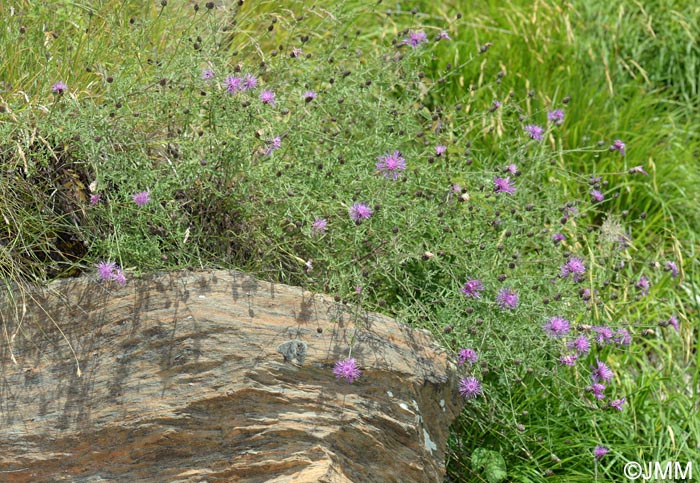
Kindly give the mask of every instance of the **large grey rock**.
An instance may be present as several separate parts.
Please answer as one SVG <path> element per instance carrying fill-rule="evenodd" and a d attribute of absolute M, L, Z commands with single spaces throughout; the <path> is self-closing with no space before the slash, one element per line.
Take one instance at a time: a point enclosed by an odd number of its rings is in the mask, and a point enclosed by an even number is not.
<path fill-rule="evenodd" d="M 126 287 L 88 277 L 54 282 L 44 289 L 14 293 L 14 301 L 5 295 L 0 306 L 3 325 L 0 353 L 2 376 L 0 398 L 0 482 L 78 482 L 442 482 L 448 426 L 462 408 L 453 364 L 427 333 L 295 287 L 263 282 L 234 271 L 162 273 L 129 281 Z M 352 384 L 334 377 L 332 370 L 337 359 L 348 356 L 350 346 L 363 374 Z"/>

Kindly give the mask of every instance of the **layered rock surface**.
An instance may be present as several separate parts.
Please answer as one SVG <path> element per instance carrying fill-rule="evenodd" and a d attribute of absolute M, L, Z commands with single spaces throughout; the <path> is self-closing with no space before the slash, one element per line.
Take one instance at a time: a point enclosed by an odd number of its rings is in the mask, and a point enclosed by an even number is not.
<path fill-rule="evenodd" d="M 263 282 L 234 271 L 162 273 L 132 280 L 124 287 L 86 277 L 55 282 L 46 289 L 5 294 L 0 305 L 4 333 L 0 339 L 0 481 L 9 483 L 82 482 L 442 482 L 448 426 L 461 409 L 453 364 L 428 333 L 299 288 Z M 347 357 L 350 348 L 363 373 L 353 384 L 336 380 L 332 370 L 337 359 Z"/>

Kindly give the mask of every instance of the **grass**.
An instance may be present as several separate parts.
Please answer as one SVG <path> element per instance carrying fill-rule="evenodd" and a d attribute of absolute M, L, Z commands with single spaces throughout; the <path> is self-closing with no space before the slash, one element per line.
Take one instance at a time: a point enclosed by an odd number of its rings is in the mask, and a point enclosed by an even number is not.
<path fill-rule="evenodd" d="M 447 349 L 476 348 L 480 361 L 459 370 L 482 381 L 483 395 L 468 402 L 453 429 L 447 459 L 448 481 L 499 481 L 501 469 L 511 481 L 620 481 L 626 461 L 699 461 L 697 313 L 698 309 L 698 141 L 695 24 L 678 16 L 697 7 L 677 3 L 490 2 L 458 9 L 456 4 L 415 3 L 415 11 L 381 4 L 288 1 L 192 7 L 185 2 L 105 2 L 98 9 L 79 2 L 18 2 L 0 9 L 7 21 L 0 42 L 10 54 L 0 67 L 1 210 L 4 221 L 0 266 L 5 282 L 40 283 L 93 270 L 97 261 L 115 260 L 130 280 L 145 272 L 190 267 L 237 267 L 264 278 L 317 290 L 430 330 Z M 597 344 L 571 368 L 558 362 L 567 349 L 562 339 L 548 337 L 542 327 L 552 316 L 566 317 L 579 335 L 595 338 L 594 325 L 629 330 L 632 344 Z M 604 360 L 615 373 L 601 402 L 590 393 L 590 365 Z M 399 150 L 409 165 L 395 180 L 381 175 L 376 159 Z M 226 77 L 254 74 L 259 85 L 233 94 L 226 91 Z M 561 266 L 574 257 L 583 260 L 587 270 L 579 282 L 561 276 Z M 504 311 L 495 300 L 502 289 L 518 291 L 517 309 Z M 348 208 L 362 201 L 373 210 L 370 218 L 355 224 Z M 470 278 L 483 281 L 482 297 L 466 297 L 459 291 Z M 401 43 L 412 32 L 425 31 L 428 41 L 414 49 Z M 543 142 L 530 139 L 522 128 L 529 123 L 545 127 Z M 494 178 L 508 176 L 516 192 L 494 193 Z M 547 113 L 558 107 L 566 112 L 562 126 L 547 122 Z M 131 196 L 147 189 L 152 201 L 139 207 Z M 275 106 L 259 101 L 262 89 L 275 91 Z M 595 463 L 591 452 L 597 444 L 612 451 Z M 625 156 L 608 148 L 616 138 L 628 144 Z M 51 86 L 60 79 L 69 86 L 63 94 L 52 93 Z M 678 278 L 663 269 L 667 260 L 680 266 Z M 626 397 L 622 413 L 610 408 L 609 401 Z M 652 282 L 647 296 L 638 286 L 642 275 Z M 680 321 L 679 333 L 664 323 L 674 314 Z M 326 232 L 312 230 L 318 217 L 327 220 Z M 604 202 L 592 203 L 592 189 L 604 194 Z M 567 236 L 561 244 L 552 242 L 554 232 Z M 434 40 L 443 29 L 452 40 Z M 628 172 L 640 165 L 649 175 Z M 306 91 L 319 94 L 307 102 Z M 201 77 L 210 68 L 214 79 Z"/>

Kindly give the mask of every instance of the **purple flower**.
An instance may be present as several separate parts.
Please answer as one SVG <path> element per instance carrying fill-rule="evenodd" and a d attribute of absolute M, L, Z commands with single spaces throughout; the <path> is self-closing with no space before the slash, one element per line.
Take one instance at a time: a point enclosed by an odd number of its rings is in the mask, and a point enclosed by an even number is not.
<path fill-rule="evenodd" d="M 553 234 L 552 238 L 555 243 L 558 243 L 563 241 L 567 238 L 566 237 L 564 234 L 558 233 L 554 233 L 556 234 Z"/>
<path fill-rule="evenodd" d="M 610 451 L 608 448 L 603 446 L 598 445 L 594 447 L 593 453 L 595 457 L 597 461 L 600 459 Z"/>
<path fill-rule="evenodd" d="M 113 276 L 114 281 L 118 284 L 122 286 L 126 284 L 126 277 L 124 273 L 121 268 L 117 268 Z"/>
<path fill-rule="evenodd" d="M 611 328 L 604 326 L 595 326 L 591 328 L 597 334 L 595 339 L 598 344 L 603 345 L 610 344 L 613 340 L 614 336 Z"/>
<path fill-rule="evenodd" d="M 363 291 L 362 286 L 358 285 L 355 286 L 355 291 L 357 295 L 361 295 Z"/>
<path fill-rule="evenodd" d="M 494 177 L 494 183 L 495 187 L 494 191 L 497 193 L 505 192 L 506 193 L 511 194 L 515 192 L 515 187 L 510 184 L 510 177 L 502 178 Z"/>
<path fill-rule="evenodd" d="M 143 206 L 149 202 L 150 202 L 150 195 L 149 191 L 142 191 L 144 192 L 140 192 L 133 195 L 132 196 L 133 201 L 139 206 Z"/>
<path fill-rule="evenodd" d="M 601 202 L 605 199 L 603 193 L 598 190 L 592 189 L 589 193 L 591 197 L 594 202 Z"/>
<path fill-rule="evenodd" d="M 298 48 L 293 48 L 290 54 L 291 57 L 293 58 L 297 58 L 301 56 L 303 54 L 302 49 Z"/>
<path fill-rule="evenodd" d="M 214 73 L 213 70 L 209 69 L 204 69 L 202 72 L 202 79 L 207 80 L 211 79 L 214 77 Z"/>
<path fill-rule="evenodd" d="M 242 81 L 242 85 L 241 89 L 245 91 L 245 90 L 249 90 L 254 89 L 257 85 L 258 80 L 257 79 L 254 75 L 248 73 L 244 77 Z"/>
<path fill-rule="evenodd" d="M 281 138 L 279 137 L 275 137 L 270 140 L 267 141 L 268 146 L 263 154 L 268 155 L 277 150 L 281 147 Z"/>
<path fill-rule="evenodd" d="M 516 291 L 512 289 L 508 288 L 504 288 L 499 291 L 496 300 L 501 309 L 506 310 L 513 310 L 517 307 L 518 303 L 518 295 Z"/>
<path fill-rule="evenodd" d="M 56 82 L 51 88 L 52 91 L 57 94 L 62 94 L 67 90 L 67 86 L 64 82 L 60 81 Z"/>
<path fill-rule="evenodd" d="M 547 116 L 548 120 L 556 125 L 560 125 L 563 123 L 564 117 L 564 111 L 560 109 L 556 109 L 556 110 L 548 112 Z"/>
<path fill-rule="evenodd" d="M 571 257 L 566 264 L 562 265 L 560 269 L 560 276 L 564 278 L 568 277 L 569 275 L 573 275 L 574 280 L 580 280 L 584 277 L 582 277 L 586 270 L 585 266 L 582 260 L 575 257 Z"/>
<path fill-rule="evenodd" d="M 481 383 L 474 377 L 467 377 L 460 380 L 459 387 L 459 391 L 462 396 L 467 399 L 473 399 L 483 392 L 482 391 Z"/>
<path fill-rule="evenodd" d="M 544 129 L 537 125 L 529 124 L 524 127 L 524 129 L 533 140 L 541 141 L 543 138 Z"/>
<path fill-rule="evenodd" d="M 579 357 L 575 354 L 569 354 L 561 357 L 559 360 L 561 364 L 569 366 L 574 366 L 576 361 Z"/>
<path fill-rule="evenodd" d="M 668 321 L 668 324 L 672 326 L 678 333 L 679 329 L 679 323 L 678 319 L 674 316 L 671 316 Z"/>
<path fill-rule="evenodd" d="M 415 48 L 422 43 L 427 42 L 427 38 L 426 34 L 422 31 L 416 32 L 410 32 L 408 37 L 402 41 L 402 45 L 409 45 L 413 48 Z"/>
<path fill-rule="evenodd" d="M 622 411 L 623 409 L 622 405 L 626 402 L 626 398 L 623 397 L 623 398 L 610 401 L 609 406 L 614 408 L 618 410 L 618 411 Z"/>
<path fill-rule="evenodd" d="M 304 94 L 304 99 L 307 104 L 317 97 L 317 93 L 314 91 L 306 91 Z"/>
<path fill-rule="evenodd" d="M 647 173 L 643 168 L 644 167 L 640 165 L 629 169 L 629 173 L 632 174 L 638 173 L 641 174 L 648 175 L 648 171 Z"/>
<path fill-rule="evenodd" d="M 351 383 L 360 377 L 361 372 L 357 366 L 356 362 L 354 358 L 347 358 L 349 359 L 340 360 L 336 363 L 333 371 L 337 379 L 343 378 Z"/>
<path fill-rule="evenodd" d="M 325 219 L 321 218 L 316 218 L 312 225 L 311 229 L 311 233 L 315 235 L 321 235 L 325 233 L 327 229 L 327 222 Z"/>
<path fill-rule="evenodd" d="M 93 206 L 97 204 L 101 201 L 101 198 L 99 194 L 91 194 L 90 197 L 89 203 L 92 207 Z"/>
<path fill-rule="evenodd" d="M 444 30 L 440 32 L 437 37 L 436 40 L 437 41 L 445 39 L 447 40 L 451 40 L 448 33 Z"/>
<path fill-rule="evenodd" d="M 644 276 L 642 275 L 638 281 L 635 285 L 635 286 L 641 290 L 641 295 L 645 296 L 649 294 L 650 284 L 649 280 Z"/>
<path fill-rule="evenodd" d="M 623 328 L 619 328 L 616 332 L 614 340 L 617 343 L 624 346 L 630 346 L 632 338 L 630 334 L 627 330 Z"/>
<path fill-rule="evenodd" d="M 506 171 L 513 175 L 516 175 L 518 172 L 517 166 L 513 163 L 511 163 L 506 167 Z"/>
<path fill-rule="evenodd" d="M 235 94 L 242 90 L 243 90 L 242 84 L 243 80 L 242 78 L 233 76 L 226 77 L 225 83 L 227 91 L 231 94 Z"/>
<path fill-rule="evenodd" d="M 263 90 L 260 95 L 260 99 L 263 103 L 271 105 L 275 105 L 276 102 L 275 98 L 275 94 L 273 91 L 267 90 Z"/>
<path fill-rule="evenodd" d="M 354 203 L 349 209 L 349 214 L 351 219 L 357 223 L 370 218 L 372 214 L 371 208 L 367 205 L 363 203 Z"/>
<path fill-rule="evenodd" d="M 601 400 L 601 399 L 605 399 L 604 390 L 606 389 L 605 385 L 595 382 L 590 386 L 586 388 L 589 392 L 593 392 L 595 398 Z"/>
<path fill-rule="evenodd" d="M 376 164 L 376 168 L 381 172 L 382 172 L 385 178 L 390 178 L 394 180 L 398 180 L 399 171 L 402 171 L 406 169 L 406 162 L 399 151 L 394 151 L 393 155 L 389 153 L 377 157 L 378 161 Z"/>
<path fill-rule="evenodd" d="M 469 280 L 465 283 L 463 288 L 459 291 L 467 297 L 481 298 L 481 294 L 478 292 L 484 289 L 481 280 L 475 279 L 473 280 Z"/>
<path fill-rule="evenodd" d="M 610 147 L 610 151 L 619 151 L 621 155 L 625 156 L 626 152 L 626 149 L 625 151 L 626 146 L 625 143 L 620 140 L 615 140 L 611 146 Z"/>
<path fill-rule="evenodd" d="M 448 147 L 441 145 L 439 145 L 435 147 L 436 155 L 439 156 L 446 152 L 447 148 Z"/>
<path fill-rule="evenodd" d="M 563 318 L 559 317 L 553 317 L 548 320 L 548 322 L 542 327 L 548 335 L 553 338 L 559 338 L 564 336 L 568 334 L 570 330 L 570 325 L 569 321 Z"/>
<path fill-rule="evenodd" d="M 596 359 L 596 366 L 591 366 L 592 371 L 591 375 L 591 379 L 596 383 L 601 381 L 608 382 L 611 380 L 614 375 L 613 371 L 604 363 Z"/>
<path fill-rule="evenodd" d="M 99 276 L 104 280 L 110 280 L 113 278 L 116 267 L 116 263 L 109 261 L 103 261 L 96 264 Z"/>
<path fill-rule="evenodd" d="M 582 335 L 573 341 L 569 342 L 567 346 L 571 349 L 573 349 L 580 354 L 584 355 L 588 353 L 590 350 L 591 345 L 589 341 L 585 336 Z"/>
<path fill-rule="evenodd" d="M 665 270 L 671 272 L 672 277 L 678 277 L 679 273 L 679 270 L 675 262 L 671 261 L 666 261 L 665 264 Z"/>
<path fill-rule="evenodd" d="M 494 100 L 490 109 L 488 109 L 492 112 L 496 111 L 497 109 L 501 107 L 502 103 L 500 101 L 496 100 Z"/>
<path fill-rule="evenodd" d="M 457 194 L 461 193 L 462 191 L 462 189 L 460 185 L 456 183 L 455 182 L 452 186 L 452 193 Z"/>
<path fill-rule="evenodd" d="M 458 356 L 458 363 L 461 365 L 468 361 L 472 365 L 478 362 L 478 355 L 474 349 L 468 348 L 464 348 L 459 351 Z"/>

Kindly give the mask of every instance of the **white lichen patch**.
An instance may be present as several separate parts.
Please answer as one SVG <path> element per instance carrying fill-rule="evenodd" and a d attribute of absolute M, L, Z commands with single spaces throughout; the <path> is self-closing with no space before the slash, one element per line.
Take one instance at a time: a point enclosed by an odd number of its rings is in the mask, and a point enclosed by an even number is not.
<path fill-rule="evenodd" d="M 437 449 L 437 447 L 435 443 L 431 440 L 429 435 L 427 431 L 423 427 L 423 431 L 424 439 L 425 449 L 429 450 L 431 453 Z"/>
<path fill-rule="evenodd" d="M 390 397 L 393 397 L 393 393 L 391 391 L 387 391 L 387 395 Z"/>
<path fill-rule="evenodd" d="M 441 407 L 443 411 L 444 413 L 446 409 L 445 406 L 445 402 L 442 398 L 439 402 L 440 407 Z"/>

